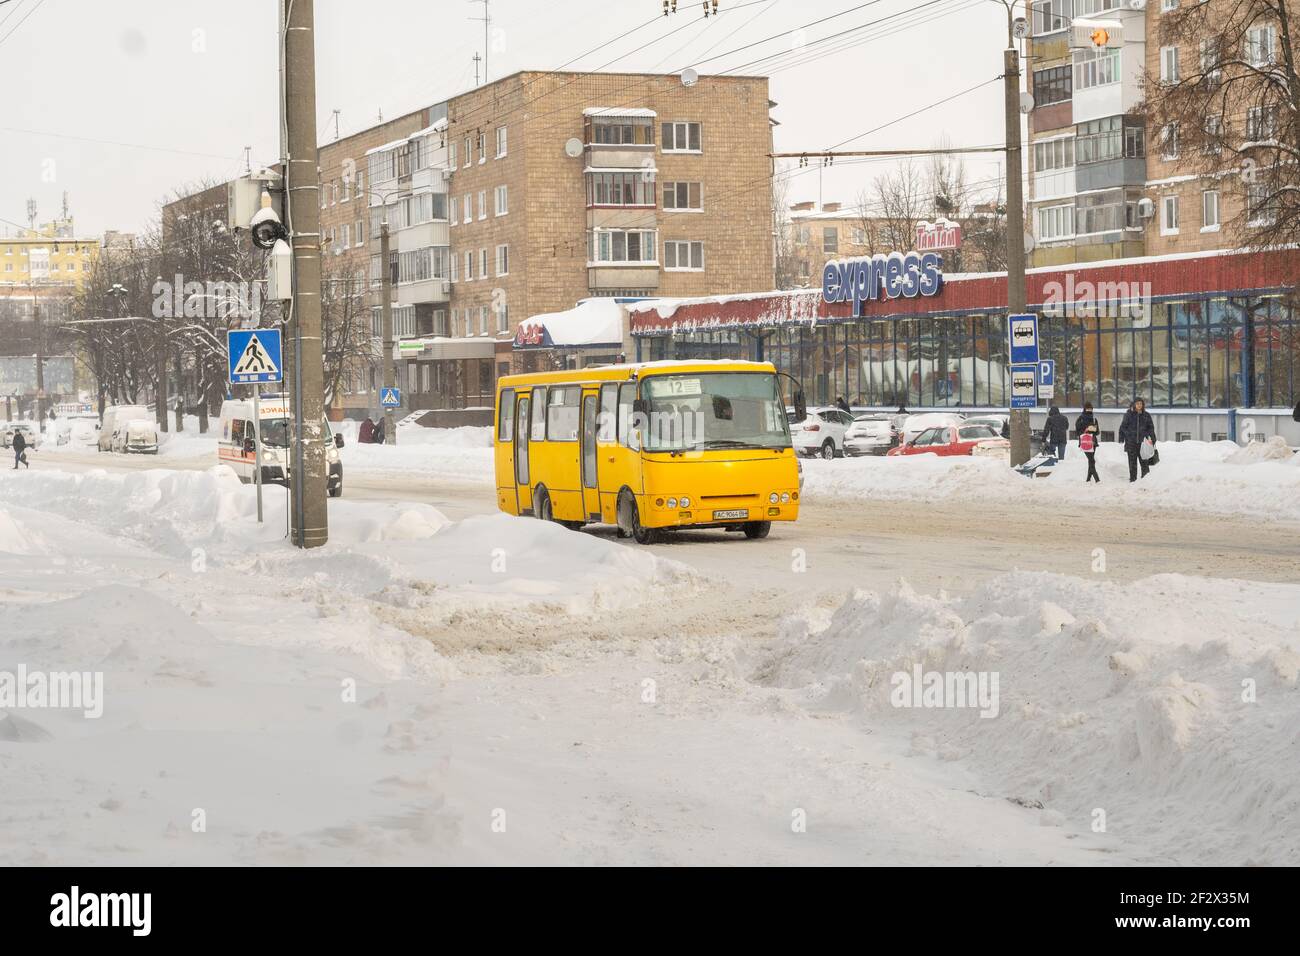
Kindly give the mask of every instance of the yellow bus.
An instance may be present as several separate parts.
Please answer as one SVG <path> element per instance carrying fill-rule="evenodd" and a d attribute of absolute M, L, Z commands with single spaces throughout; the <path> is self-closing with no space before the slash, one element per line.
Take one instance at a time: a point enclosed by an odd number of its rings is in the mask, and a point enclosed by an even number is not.
<path fill-rule="evenodd" d="M 743 532 L 749 538 L 766 538 L 773 521 L 794 521 L 798 517 L 801 468 L 791 444 L 787 415 L 776 370 L 771 363 L 736 361 L 678 361 L 608 366 L 500 377 L 497 383 L 495 414 L 495 476 L 500 511 L 557 521 L 575 529 L 590 523 L 617 525 L 621 535 L 649 544 L 667 529 L 714 527 Z M 803 405 L 802 392 L 796 392 L 795 404 Z"/>

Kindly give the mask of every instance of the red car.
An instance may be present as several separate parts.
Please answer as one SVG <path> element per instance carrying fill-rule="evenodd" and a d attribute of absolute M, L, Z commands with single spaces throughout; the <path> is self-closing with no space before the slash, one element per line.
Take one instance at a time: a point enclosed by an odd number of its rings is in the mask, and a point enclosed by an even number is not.
<path fill-rule="evenodd" d="M 1009 448 L 1010 443 L 989 426 L 981 425 L 947 425 L 923 430 L 910 444 L 888 450 L 887 456 L 930 454 L 945 456 L 959 455 L 968 456 L 975 453 L 976 448 L 998 449 Z"/>

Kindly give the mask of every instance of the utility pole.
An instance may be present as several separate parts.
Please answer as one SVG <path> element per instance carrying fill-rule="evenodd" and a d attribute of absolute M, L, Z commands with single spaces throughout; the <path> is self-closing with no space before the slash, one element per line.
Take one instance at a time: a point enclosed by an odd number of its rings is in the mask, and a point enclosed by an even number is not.
<path fill-rule="evenodd" d="M 293 252 L 294 280 L 290 330 L 293 355 L 293 400 L 295 424 L 291 470 L 291 532 L 294 543 L 303 549 L 323 546 L 328 540 L 326 452 L 322 427 L 324 411 L 322 343 L 321 338 L 321 285 L 318 152 L 317 147 L 314 44 L 314 0 L 282 0 L 284 109 L 287 138 L 285 158 L 286 216 Z"/>
<path fill-rule="evenodd" d="M 1007 219 L 1007 315 L 1024 312 L 1026 303 L 1025 273 L 1026 263 L 1024 224 L 1023 220 L 1020 65 L 1014 32 L 1013 6 L 1008 2 L 1008 45 L 1004 53 L 1004 65 Z M 1013 468 L 1030 458 L 1029 409 L 1011 408 L 1010 413 L 1010 463 Z"/>
<path fill-rule="evenodd" d="M 38 435 L 44 433 L 44 401 L 45 397 L 43 368 L 44 360 L 43 331 L 42 320 L 40 314 L 40 307 L 34 296 L 33 301 L 33 314 L 36 336 L 36 383 L 37 387 L 36 402 L 36 418 Z"/>
<path fill-rule="evenodd" d="M 469 19 L 483 22 L 484 26 L 483 76 L 483 83 L 487 83 L 488 79 L 488 50 L 490 42 L 490 27 L 491 19 L 489 11 L 489 6 L 490 0 L 471 0 L 471 2 L 483 4 L 483 17 L 472 17 Z"/>
<path fill-rule="evenodd" d="M 390 239 L 389 226 L 385 215 L 380 228 L 381 250 L 381 282 L 384 365 L 384 390 L 396 387 L 395 375 L 393 323 L 391 305 L 391 288 L 392 278 L 389 263 L 389 243 Z M 397 433 L 392 409 L 381 406 L 384 422 L 384 440 L 386 444 L 397 445 Z"/>

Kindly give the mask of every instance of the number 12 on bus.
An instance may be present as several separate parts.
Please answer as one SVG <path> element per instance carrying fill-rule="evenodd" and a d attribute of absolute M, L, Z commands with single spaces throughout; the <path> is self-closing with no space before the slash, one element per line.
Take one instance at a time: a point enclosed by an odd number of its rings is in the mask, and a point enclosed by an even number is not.
<path fill-rule="evenodd" d="M 593 522 L 617 526 L 621 535 L 648 544 L 670 529 L 713 528 L 742 532 L 749 538 L 765 538 L 773 521 L 795 521 L 798 515 L 801 472 L 792 444 L 778 376 L 770 362 L 698 361 L 605 366 L 565 371 L 503 376 L 496 385 L 495 472 L 499 508 L 504 512 L 555 521 L 574 529 Z"/>

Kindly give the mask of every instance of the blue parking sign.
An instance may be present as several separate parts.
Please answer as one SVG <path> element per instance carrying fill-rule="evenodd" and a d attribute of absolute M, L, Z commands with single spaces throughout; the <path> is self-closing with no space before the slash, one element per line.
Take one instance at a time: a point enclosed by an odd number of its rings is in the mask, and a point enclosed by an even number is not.
<path fill-rule="evenodd" d="M 246 329 L 228 331 L 227 336 L 229 368 L 229 380 L 231 384 L 279 383 L 283 381 L 283 371 L 281 333 L 279 329 Z"/>

